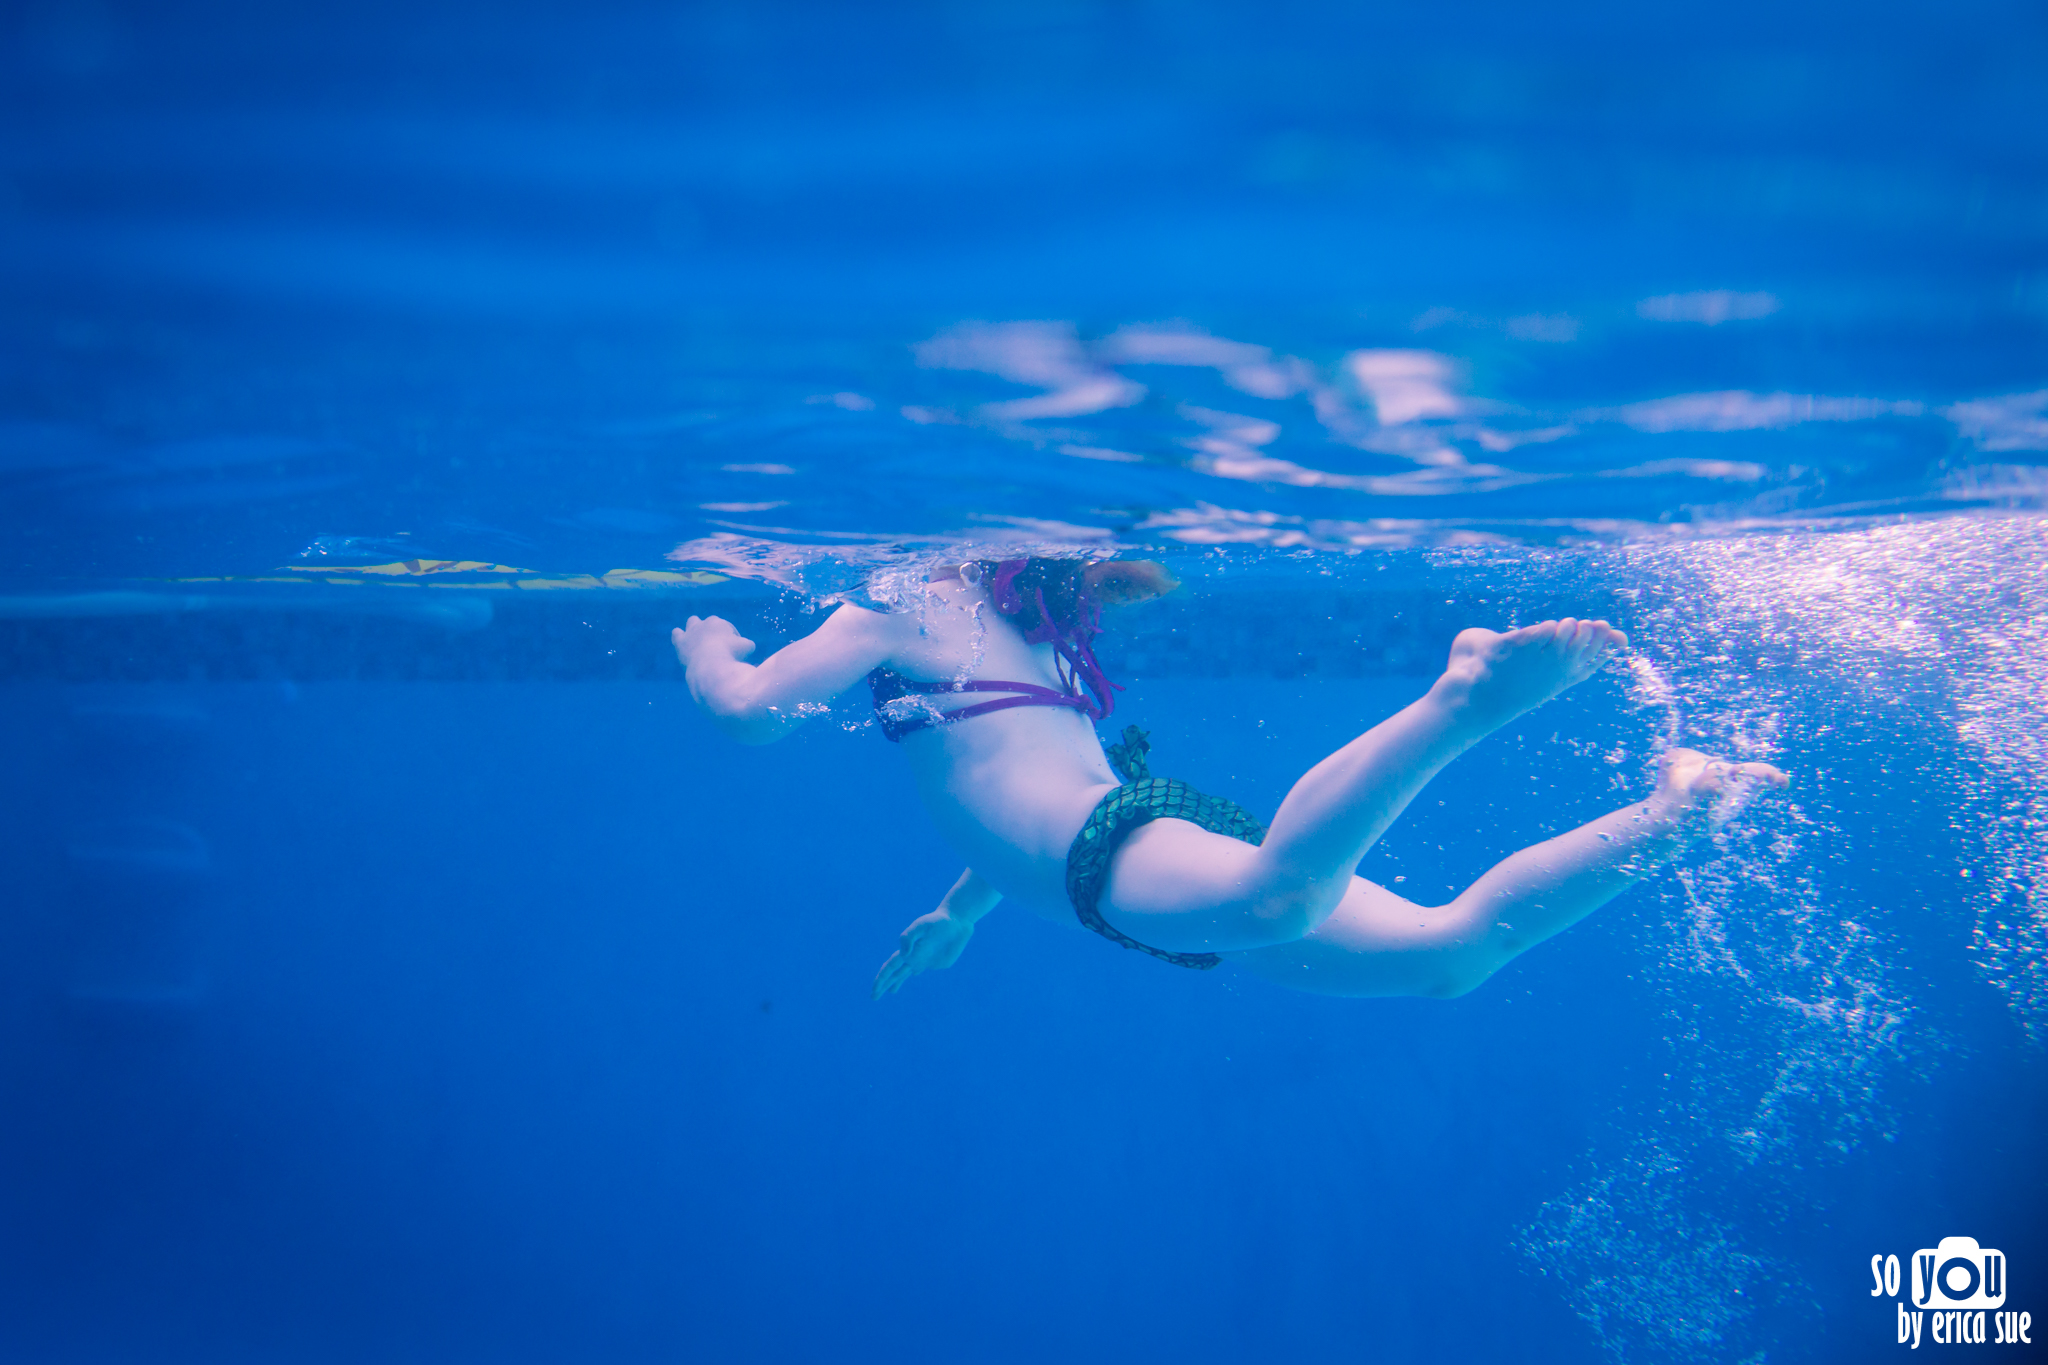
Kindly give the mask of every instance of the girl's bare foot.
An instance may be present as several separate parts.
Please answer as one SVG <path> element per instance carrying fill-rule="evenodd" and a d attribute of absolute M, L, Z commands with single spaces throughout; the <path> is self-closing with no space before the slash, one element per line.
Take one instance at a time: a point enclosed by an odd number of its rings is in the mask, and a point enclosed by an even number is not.
<path fill-rule="evenodd" d="M 1682 823 L 1717 830 L 1735 818 L 1762 789 L 1785 789 L 1791 783 L 1788 775 L 1772 765 L 1754 762 L 1735 763 L 1686 748 L 1673 748 L 1662 756 L 1657 790 L 1651 803 L 1662 807 Z"/>
<path fill-rule="evenodd" d="M 1464 629 L 1454 640 L 1447 669 L 1432 690 L 1468 723 L 1495 730 L 1590 676 L 1611 651 L 1626 646 L 1627 637 L 1604 621 L 1563 618 L 1501 633 L 1481 628 Z"/>

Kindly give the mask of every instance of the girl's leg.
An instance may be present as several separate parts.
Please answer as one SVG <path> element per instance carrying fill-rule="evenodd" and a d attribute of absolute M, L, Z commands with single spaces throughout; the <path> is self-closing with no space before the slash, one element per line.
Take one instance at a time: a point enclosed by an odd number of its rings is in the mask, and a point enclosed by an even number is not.
<path fill-rule="evenodd" d="M 1789 780 L 1777 768 L 1758 763 L 1733 764 L 1679 748 L 1665 754 L 1657 792 L 1648 800 L 1602 817 L 1578 829 L 1509 856 L 1448 905 L 1435 908 L 1417 906 L 1368 881 L 1356 880 L 1337 912 L 1302 941 L 1242 954 L 1238 959 L 1258 975 L 1299 990 L 1349 996 L 1416 995 L 1446 997 L 1466 993 L 1525 950 L 1572 925 L 1645 876 L 1692 840 L 1733 815 L 1760 787 L 1783 788 Z"/>
<path fill-rule="evenodd" d="M 1350 889 L 1358 861 L 1429 780 L 1446 764 L 1490 733 L 1589 676 L 1626 637 L 1603 622 L 1564 618 L 1508 632 L 1468 629 L 1455 639 L 1447 669 L 1423 697 L 1321 762 L 1294 785 L 1272 822 L 1268 839 L 1256 849 L 1176 820 L 1158 820 L 1138 829 L 1117 853 L 1101 909 L 1110 924 L 1143 943 L 1178 951 L 1225 951 L 1255 948 L 1299 939 L 1330 916 Z"/>

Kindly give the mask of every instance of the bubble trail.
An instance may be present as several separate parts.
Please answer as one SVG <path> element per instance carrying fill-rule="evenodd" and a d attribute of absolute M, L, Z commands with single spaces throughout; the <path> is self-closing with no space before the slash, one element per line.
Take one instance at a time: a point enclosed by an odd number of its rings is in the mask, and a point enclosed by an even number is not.
<path fill-rule="evenodd" d="M 1899 1109 L 1951 1042 L 1903 988 L 1903 945 L 1948 904 L 1975 921 L 1966 957 L 2037 1045 L 2048 1031 L 2048 587 L 2011 566 L 2048 562 L 2048 522 L 2031 518 L 1903 524 L 1825 536 L 1777 536 L 1588 553 L 1581 585 L 1638 599 L 1626 688 L 1647 748 L 1679 743 L 1789 767 L 1800 782 L 1785 801 L 1756 805 L 1664 884 L 1663 911 L 1640 930 L 1651 985 L 1671 1003 L 1661 1078 L 1631 1105 L 1576 1185 L 1545 1202 L 1517 1243 L 1533 1267 L 1557 1285 L 1612 1361 L 1725 1361 L 1770 1351 L 1760 1284 L 1786 1302 L 1812 1297 L 1796 1272 L 1759 1248 L 1804 1216 L 1811 1171 L 1894 1134 Z M 1912 797 L 1946 814 L 1959 860 L 1946 899 L 1874 881 L 1868 860 L 1895 805 Z M 1557 591 L 1531 572 L 1530 592 Z"/>

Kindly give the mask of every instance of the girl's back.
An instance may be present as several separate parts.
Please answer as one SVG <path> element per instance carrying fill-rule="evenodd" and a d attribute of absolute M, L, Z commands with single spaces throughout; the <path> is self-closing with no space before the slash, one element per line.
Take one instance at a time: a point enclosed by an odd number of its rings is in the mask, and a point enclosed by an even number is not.
<path fill-rule="evenodd" d="M 1071 920 L 1063 879 L 1067 850 L 1096 802 L 1117 783 L 1089 717 L 1075 708 L 1022 705 L 954 724 L 928 725 L 901 739 L 929 811 L 953 844 L 991 885 L 1053 919 Z M 838 615 L 857 612 L 872 619 L 868 629 L 889 647 L 880 665 L 913 683 L 1015 682 L 1064 691 L 1057 654 L 1052 643 L 1030 644 L 1014 619 L 997 611 L 988 584 L 941 577 L 926 584 L 922 602 L 907 612 L 884 614 L 843 606 Z M 980 695 L 917 694 L 889 703 L 883 714 L 903 717 L 957 711 Z"/>

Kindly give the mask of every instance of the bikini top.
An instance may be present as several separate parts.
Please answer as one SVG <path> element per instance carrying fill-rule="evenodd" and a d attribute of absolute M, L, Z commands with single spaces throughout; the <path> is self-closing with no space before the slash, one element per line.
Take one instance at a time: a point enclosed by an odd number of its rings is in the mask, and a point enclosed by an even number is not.
<path fill-rule="evenodd" d="M 1114 712 L 1114 691 L 1123 690 L 1104 675 L 1090 644 L 1099 631 L 1100 609 L 1076 571 L 1066 611 L 1057 611 L 1046 599 L 1043 565 L 1060 561 L 1018 559 L 987 566 L 992 601 L 998 613 L 1015 619 L 1028 644 L 1052 643 L 1061 687 L 1057 690 L 1039 684 L 999 680 L 916 682 L 886 668 L 875 669 L 868 677 L 883 735 L 893 743 L 916 731 L 1018 707 L 1059 707 L 1077 710 L 1097 721 Z M 907 707 L 892 715 L 888 706 L 906 697 L 991 692 L 1013 694 L 943 712 L 933 703 L 905 714 Z"/>
<path fill-rule="evenodd" d="M 879 667 L 868 676 L 879 724 L 886 739 L 898 743 L 905 735 L 924 729 L 1016 707 L 1062 707 L 1078 710 L 1096 720 L 1110 713 L 1108 706 L 1099 706 L 1085 696 L 1030 683 L 996 680 L 925 683 L 908 680 L 892 670 Z M 889 705 L 907 696 L 933 696 L 974 692 L 1003 692 L 1016 694 L 943 712 L 934 705 L 911 712 L 892 714 Z"/>

